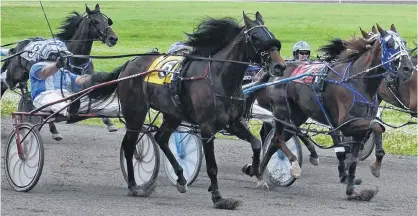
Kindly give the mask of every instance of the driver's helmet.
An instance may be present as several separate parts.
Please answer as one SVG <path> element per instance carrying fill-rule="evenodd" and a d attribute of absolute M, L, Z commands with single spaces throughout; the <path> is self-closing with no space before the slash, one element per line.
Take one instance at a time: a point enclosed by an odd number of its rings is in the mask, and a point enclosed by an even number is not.
<path fill-rule="evenodd" d="M 172 54 L 180 52 L 180 51 L 183 52 L 189 53 L 192 49 L 190 46 L 188 46 L 182 42 L 176 42 L 172 44 L 169 48 L 167 53 L 170 54 Z"/>
<path fill-rule="evenodd" d="M 57 40 L 51 40 L 42 41 L 44 42 L 38 51 L 40 60 L 48 60 L 55 61 L 59 56 L 64 57 L 66 57 L 71 54 L 68 49 L 64 42 Z"/>
<path fill-rule="evenodd" d="M 297 59 L 298 56 L 297 55 L 299 51 L 308 51 L 308 57 L 309 59 L 311 50 L 310 46 L 307 42 L 303 41 L 298 41 L 298 42 L 294 44 L 293 49 L 293 55 L 294 59 Z"/>

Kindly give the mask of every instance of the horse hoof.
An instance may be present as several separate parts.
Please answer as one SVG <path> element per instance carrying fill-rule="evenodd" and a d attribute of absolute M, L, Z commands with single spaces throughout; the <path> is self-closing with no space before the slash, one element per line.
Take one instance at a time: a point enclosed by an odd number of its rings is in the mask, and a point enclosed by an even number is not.
<path fill-rule="evenodd" d="M 236 200 L 232 199 L 221 199 L 213 204 L 216 209 L 220 209 L 233 210 L 237 208 L 237 207 L 241 205 L 241 201 Z"/>
<path fill-rule="evenodd" d="M 244 173 L 250 176 L 251 178 L 253 175 L 252 164 L 247 164 L 243 166 L 242 171 Z"/>
<path fill-rule="evenodd" d="M 267 181 L 261 180 L 257 180 L 256 184 L 256 188 L 262 187 L 263 188 L 266 190 L 269 190 L 269 187 L 267 183 L 265 182 Z"/>
<path fill-rule="evenodd" d="M 291 162 L 291 171 L 292 177 L 296 178 L 297 180 L 301 175 L 301 169 L 297 161 L 293 161 L 295 162 Z"/>
<path fill-rule="evenodd" d="M 182 193 L 186 193 L 188 190 L 187 184 L 183 185 L 180 185 L 178 182 L 176 185 L 178 192 Z"/>
<path fill-rule="evenodd" d="M 109 132 L 113 132 L 118 131 L 118 128 L 114 125 L 110 125 L 109 127 L 108 125 L 108 130 Z"/>
<path fill-rule="evenodd" d="M 152 194 L 152 193 L 155 189 L 156 188 L 156 184 L 154 184 L 145 190 L 136 186 L 129 188 L 128 196 L 139 197 L 147 197 Z"/>
<path fill-rule="evenodd" d="M 368 189 L 364 190 L 362 190 L 359 192 L 355 190 L 350 195 L 349 194 L 347 198 L 350 200 L 366 201 L 370 201 L 378 192 L 379 191 L 377 187 L 375 190 Z"/>
<path fill-rule="evenodd" d="M 309 159 L 311 164 L 315 166 L 318 166 L 319 164 L 319 158 L 314 158 L 310 156 Z"/>
<path fill-rule="evenodd" d="M 341 183 L 343 183 L 347 184 L 348 182 L 347 176 L 343 177 L 341 177 L 340 180 Z M 355 179 L 354 181 L 354 185 L 360 185 L 362 182 L 362 180 L 360 179 Z"/>
<path fill-rule="evenodd" d="M 54 133 L 56 134 L 52 134 L 52 138 L 57 141 L 59 141 L 63 139 L 63 136 L 59 133 Z"/>
<path fill-rule="evenodd" d="M 380 167 L 379 167 L 372 163 L 370 166 L 371 171 L 372 175 L 378 178 L 380 177 Z"/>

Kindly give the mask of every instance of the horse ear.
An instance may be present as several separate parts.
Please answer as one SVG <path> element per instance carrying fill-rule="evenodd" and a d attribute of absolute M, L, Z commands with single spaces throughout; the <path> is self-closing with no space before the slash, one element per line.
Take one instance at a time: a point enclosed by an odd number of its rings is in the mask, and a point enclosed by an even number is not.
<path fill-rule="evenodd" d="M 368 39 L 369 37 L 369 35 L 363 30 L 362 29 L 360 26 L 360 30 L 362 35 L 364 39 Z"/>
<path fill-rule="evenodd" d="M 91 12 L 91 11 L 88 7 L 86 3 L 86 11 L 89 15 Z"/>
<path fill-rule="evenodd" d="M 381 36 L 383 36 L 387 33 L 376 23 L 377 28 Z"/>
<path fill-rule="evenodd" d="M 390 29 L 391 31 L 396 32 L 397 32 L 396 28 L 395 28 L 394 24 L 391 24 Z"/>
<path fill-rule="evenodd" d="M 250 26 L 251 22 L 251 21 L 250 17 L 249 19 L 247 15 L 246 17 L 246 15 L 243 10 L 243 16 L 244 22 L 247 27 Z"/>
<path fill-rule="evenodd" d="M 95 11 L 99 12 L 100 11 L 100 7 L 99 4 L 96 4 L 95 9 Z"/>
<path fill-rule="evenodd" d="M 372 26 L 372 31 L 374 34 L 378 34 L 377 30 L 375 26 Z"/>
<path fill-rule="evenodd" d="M 264 23 L 262 15 L 257 11 L 256 14 L 256 20 L 260 22 L 260 23 L 264 25 Z"/>

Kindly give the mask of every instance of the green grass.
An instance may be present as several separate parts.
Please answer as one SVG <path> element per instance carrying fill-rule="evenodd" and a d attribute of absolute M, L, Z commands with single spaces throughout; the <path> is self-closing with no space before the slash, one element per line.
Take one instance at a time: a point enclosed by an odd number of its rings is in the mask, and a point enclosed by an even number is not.
<path fill-rule="evenodd" d="M 113 55 L 133 53 L 142 53 L 157 47 L 160 51 L 166 51 L 171 43 L 178 40 L 185 40 L 183 32 L 192 32 L 194 27 L 207 16 L 216 17 L 230 16 L 241 20 L 243 11 L 254 14 L 257 10 L 263 15 L 265 23 L 277 38 L 281 40 L 283 46 L 281 54 L 286 57 L 291 57 L 291 51 L 293 44 L 300 40 L 305 40 L 310 44 L 313 50 L 312 56 L 316 56 L 318 48 L 334 37 L 348 39 L 354 36 L 360 36 L 359 27 L 370 32 L 372 25 L 377 23 L 387 30 L 392 22 L 411 48 L 417 37 L 417 10 L 416 5 L 405 5 L 335 4 L 289 3 L 265 2 L 175 2 L 171 1 L 159 2 L 139 1 L 113 2 L 105 1 L 100 3 L 101 11 L 114 21 L 113 29 L 119 38 L 118 44 L 111 48 L 99 42 L 94 42 L 92 55 Z M 2 1 L 1 12 L 1 44 L 12 42 L 35 36 L 50 38 L 50 33 L 40 5 L 38 1 L 23 2 L 19 1 Z M 384 135 L 385 146 L 388 153 L 412 155 L 416 155 L 416 136 L 414 127 L 410 126 L 406 129 L 390 130 Z M 43 6 L 54 33 L 58 32 L 60 24 L 68 13 L 74 10 L 80 12 L 85 11 L 85 3 L 92 9 L 97 2 L 69 2 L 44 1 Z M 110 71 L 127 60 L 127 59 L 94 59 L 95 69 L 101 71 Z M 407 119 L 406 115 L 387 111 L 385 120 L 391 123 L 400 123 L 402 119 Z M 0 114 L 7 115 L 16 109 L 17 104 L 3 100 Z M 252 121 L 251 129 L 257 136 L 260 125 L 258 121 Z M 321 143 L 330 143 L 329 137 L 320 136 L 315 139 Z M 84 123 L 102 125 L 101 120 L 86 120 Z"/>

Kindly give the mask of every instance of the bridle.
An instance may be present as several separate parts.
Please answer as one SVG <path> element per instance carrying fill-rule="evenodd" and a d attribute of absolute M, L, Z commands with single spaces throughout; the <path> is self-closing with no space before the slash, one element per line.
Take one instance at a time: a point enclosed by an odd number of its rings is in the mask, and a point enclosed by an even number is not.
<path fill-rule="evenodd" d="M 104 14 L 98 11 L 94 12 L 93 12 L 86 14 L 88 15 L 84 16 L 88 18 L 88 22 L 91 23 L 96 31 L 97 32 L 99 33 L 99 37 L 98 40 L 94 39 L 93 41 L 100 41 L 104 44 L 107 37 L 108 32 L 107 30 L 112 27 L 111 26 L 113 23 L 113 21 L 108 17 Z M 103 17 L 107 18 L 108 24 L 108 25 L 104 30 L 104 32 L 102 31 L 98 28 L 97 27 L 94 21 L 91 17 L 90 15 L 94 14 L 98 14 L 97 13 L 101 14 Z"/>
<path fill-rule="evenodd" d="M 256 47 L 255 44 L 255 43 L 251 38 L 252 35 L 251 32 L 252 31 L 257 28 L 262 28 L 269 34 L 271 39 L 274 39 L 273 35 L 267 30 L 266 26 L 259 23 L 259 25 L 254 26 L 248 29 L 243 32 L 245 37 L 245 43 L 247 47 L 248 42 L 256 53 L 259 54 L 261 58 L 261 62 L 262 68 L 266 71 L 268 70 L 268 66 L 271 61 L 271 56 L 269 55 L 269 51 L 265 50 L 261 50 Z M 280 48 L 275 47 L 272 49 L 269 50 L 271 51 L 277 50 Z"/>

